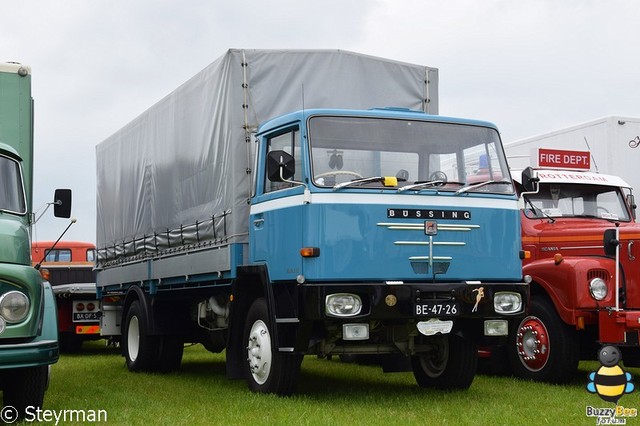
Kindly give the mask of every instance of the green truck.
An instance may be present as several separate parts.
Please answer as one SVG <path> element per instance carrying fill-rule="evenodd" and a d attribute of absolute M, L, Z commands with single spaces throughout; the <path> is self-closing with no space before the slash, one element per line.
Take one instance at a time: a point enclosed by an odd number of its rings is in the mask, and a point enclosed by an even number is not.
<path fill-rule="evenodd" d="M 34 224 L 33 201 L 33 100 L 31 94 L 31 68 L 15 63 L 0 63 L 0 387 L 3 391 L 4 407 L 13 406 L 15 414 L 24 414 L 29 407 L 41 407 L 48 383 L 50 366 L 57 361 L 59 352 L 55 299 L 50 285 L 31 264 L 31 228 Z M 53 202 L 47 205 L 54 205 L 54 216 L 70 218 L 71 190 L 57 190 Z"/>

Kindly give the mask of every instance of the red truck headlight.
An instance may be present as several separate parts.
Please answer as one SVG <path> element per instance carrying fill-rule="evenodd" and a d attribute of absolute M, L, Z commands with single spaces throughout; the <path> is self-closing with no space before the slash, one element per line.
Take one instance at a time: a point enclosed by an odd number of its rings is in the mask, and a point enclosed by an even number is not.
<path fill-rule="evenodd" d="M 593 298 L 598 301 L 602 301 L 606 296 L 608 292 L 608 288 L 606 282 L 601 278 L 593 278 L 589 283 L 589 287 L 590 293 Z"/>

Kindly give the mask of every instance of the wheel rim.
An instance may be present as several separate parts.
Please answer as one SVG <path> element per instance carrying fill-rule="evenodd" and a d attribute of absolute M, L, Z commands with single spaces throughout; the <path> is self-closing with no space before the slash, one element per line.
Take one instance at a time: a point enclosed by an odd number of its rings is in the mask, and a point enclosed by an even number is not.
<path fill-rule="evenodd" d="M 127 350 L 129 357 L 131 361 L 136 361 L 139 351 L 140 341 L 140 336 L 139 321 L 137 316 L 133 316 L 130 320 L 128 329 L 127 338 Z"/>
<path fill-rule="evenodd" d="M 272 357 L 270 333 L 265 323 L 261 320 L 257 320 L 253 325 L 250 332 L 247 349 L 249 366 L 252 376 L 255 382 L 261 385 L 268 380 L 272 363 Z"/>
<path fill-rule="evenodd" d="M 548 332 L 544 324 L 538 317 L 531 316 L 524 319 L 521 323 L 516 336 L 516 344 L 519 358 L 523 365 L 529 370 L 535 372 L 542 370 L 546 365 L 549 359 L 550 353 L 550 349 Z"/>
<path fill-rule="evenodd" d="M 443 373 L 446 368 L 449 356 L 449 348 L 448 339 L 445 337 L 438 339 L 436 347 L 431 353 L 421 356 L 420 357 L 420 364 L 423 370 L 428 377 L 435 378 L 439 377 Z"/>

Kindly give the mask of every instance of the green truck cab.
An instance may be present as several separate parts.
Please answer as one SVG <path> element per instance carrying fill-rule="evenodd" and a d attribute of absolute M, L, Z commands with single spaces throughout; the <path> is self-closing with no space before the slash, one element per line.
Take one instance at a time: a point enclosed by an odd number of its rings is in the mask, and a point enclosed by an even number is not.
<path fill-rule="evenodd" d="M 17 414 L 22 414 L 30 407 L 41 407 L 48 383 L 50 366 L 58 360 L 59 353 L 55 299 L 50 285 L 31 264 L 31 228 L 34 223 L 34 215 L 32 206 L 33 184 L 33 100 L 31 96 L 31 73 L 28 67 L 14 63 L 0 63 L 0 388 L 3 393 L 4 407 L 13 406 Z M 70 218 L 71 190 L 57 190 L 54 201 L 54 216 Z"/>

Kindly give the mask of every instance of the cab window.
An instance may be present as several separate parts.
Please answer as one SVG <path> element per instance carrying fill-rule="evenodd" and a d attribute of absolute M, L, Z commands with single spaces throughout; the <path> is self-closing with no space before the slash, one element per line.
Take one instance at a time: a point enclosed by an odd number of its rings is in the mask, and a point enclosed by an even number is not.
<path fill-rule="evenodd" d="M 301 153 L 299 131 L 297 128 L 288 132 L 269 138 L 267 144 L 267 153 L 274 150 L 282 150 L 292 155 L 295 159 L 295 174 L 290 180 L 298 182 L 302 180 L 302 163 L 300 157 Z M 274 182 L 269 180 L 265 173 L 264 192 L 266 193 L 296 186 L 296 184 L 284 182 Z"/>

